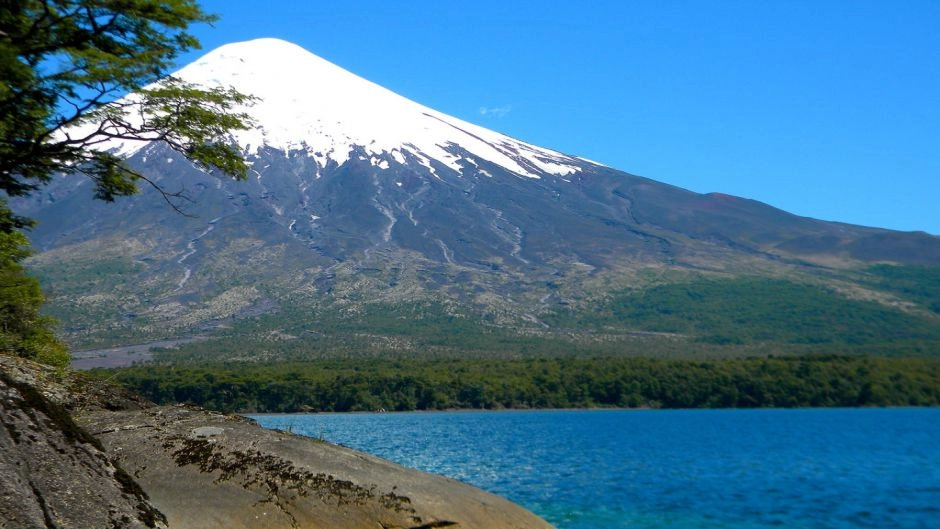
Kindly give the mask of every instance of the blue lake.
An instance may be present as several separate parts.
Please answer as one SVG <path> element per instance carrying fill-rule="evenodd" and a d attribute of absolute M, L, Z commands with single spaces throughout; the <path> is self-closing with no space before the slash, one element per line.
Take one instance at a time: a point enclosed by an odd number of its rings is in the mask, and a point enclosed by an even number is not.
<path fill-rule="evenodd" d="M 538 411 L 279 415 L 252 416 L 266 427 L 285 429 L 358 449 L 411 467 L 455 478 L 509 498 L 533 511 L 561 529 L 630 528 L 783 528 L 844 529 L 867 528 L 923 529 L 940 527 L 940 409 L 802 409 L 798 410 Z"/>

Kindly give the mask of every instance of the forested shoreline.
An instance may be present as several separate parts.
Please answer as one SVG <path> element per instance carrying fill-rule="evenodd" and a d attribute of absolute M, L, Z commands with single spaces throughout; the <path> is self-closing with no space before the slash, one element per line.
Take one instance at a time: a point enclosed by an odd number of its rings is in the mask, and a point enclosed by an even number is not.
<path fill-rule="evenodd" d="M 604 357 L 499 360 L 327 360 L 318 362 L 259 364 L 226 364 L 191 366 L 147 366 L 93 371 L 92 375 L 112 379 L 158 403 L 188 403 L 226 412 L 258 413 L 439 410 L 470 409 L 587 408 L 598 407 L 649 408 L 853 407 L 862 406 L 940 406 L 940 358 L 897 358 L 824 355 L 818 356 L 747 358 L 702 361 Z"/>

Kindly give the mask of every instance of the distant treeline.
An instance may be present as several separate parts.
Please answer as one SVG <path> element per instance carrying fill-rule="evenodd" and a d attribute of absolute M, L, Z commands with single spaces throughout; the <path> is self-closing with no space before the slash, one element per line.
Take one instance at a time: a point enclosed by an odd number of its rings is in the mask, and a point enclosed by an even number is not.
<path fill-rule="evenodd" d="M 112 378 L 158 403 L 185 402 L 229 412 L 375 411 L 466 409 L 608 407 L 696 408 L 910 406 L 940 406 L 940 358 L 849 357 L 829 355 L 699 361 L 638 358 L 565 358 L 502 360 L 340 360 L 302 363 L 238 364 L 192 367 L 155 366 L 96 372 L 99 376 Z"/>

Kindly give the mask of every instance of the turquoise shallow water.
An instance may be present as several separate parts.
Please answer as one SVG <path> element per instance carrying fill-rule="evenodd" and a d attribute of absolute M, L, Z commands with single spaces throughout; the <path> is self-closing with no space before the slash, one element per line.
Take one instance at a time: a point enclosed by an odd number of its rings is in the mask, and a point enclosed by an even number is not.
<path fill-rule="evenodd" d="M 799 410 L 549 411 L 278 415 L 254 416 L 265 427 L 286 429 L 365 451 L 415 468 L 456 478 L 509 498 L 542 516 L 560 529 L 618 528 L 837 529 L 875 528 L 924 529 L 940 527 L 940 409 L 803 409 Z"/>

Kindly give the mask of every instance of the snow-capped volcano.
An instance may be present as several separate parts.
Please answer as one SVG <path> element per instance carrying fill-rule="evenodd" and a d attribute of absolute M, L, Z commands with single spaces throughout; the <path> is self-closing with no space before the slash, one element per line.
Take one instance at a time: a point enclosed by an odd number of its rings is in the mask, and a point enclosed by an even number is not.
<path fill-rule="evenodd" d="M 225 45 L 214 50 L 175 73 L 174 77 L 209 88 L 233 87 L 241 93 L 258 97 L 258 102 L 244 110 L 258 122 L 255 129 L 236 132 L 234 139 L 251 155 L 264 146 L 287 151 L 304 150 L 323 167 L 332 162 L 341 165 L 348 160 L 355 147 L 361 147 L 375 165 L 386 166 L 392 158 L 402 164 L 411 156 L 434 172 L 438 163 L 457 172 L 468 166 L 477 166 L 478 158 L 496 164 L 516 174 L 536 178 L 544 174 L 567 175 L 579 171 L 579 165 L 585 161 L 525 143 L 425 107 L 351 73 L 291 43 L 279 39 L 266 38 Z M 106 145 L 128 156 L 142 149 L 144 142 L 124 142 Z"/>
<path fill-rule="evenodd" d="M 322 348 L 332 342 L 319 317 L 335 322 L 336 341 L 346 347 L 397 347 L 405 341 L 396 331 L 408 320 L 446 322 L 450 316 L 476 318 L 488 329 L 501 326 L 547 332 L 554 314 L 583 311 L 584 320 L 605 322 L 598 336 L 609 336 L 608 320 L 594 309 L 596 301 L 643 282 L 708 273 L 806 277 L 823 285 L 840 273 L 831 266 L 863 267 L 870 263 L 940 264 L 940 238 L 824 222 L 795 216 L 755 201 L 719 194 L 699 194 L 522 142 L 429 109 L 358 77 L 291 44 L 272 38 L 219 47 L 175 74 L 182 80 L 210 87 L 230 87 L 259 99 L 244 111 L 253 117 L 258 127 L 234 134 L 251 164 L 251 178 L 239 182 L 196 167 L 166 145 L 153 142 L 116 142 L 99 147 L 127 155 L 129 165 L 159 187 L 141 186 L 141 194 L 110 204 L 92 201 L 93 188 L 85 178 L 59 178 L 31 196 L 9 202 L 15 211 L 40 222 L 29 236 L 39 253 L 32 263 L 61 288 L 55 302 L 74 336 L 108 337 L 110 333 L 138 333 L 142 340 L 188 337 L 246 318 L 272 314 L 259 351 L 273 350 L 287 340 Z M 461 339 L 448 323 L 429 343 L 446 350 Z M 336 318 L 361 317 L 379 326 L 354 329 Z M 161 191 L 180 197 L 179 207 L 189 215 L 172 214 Z"/>

